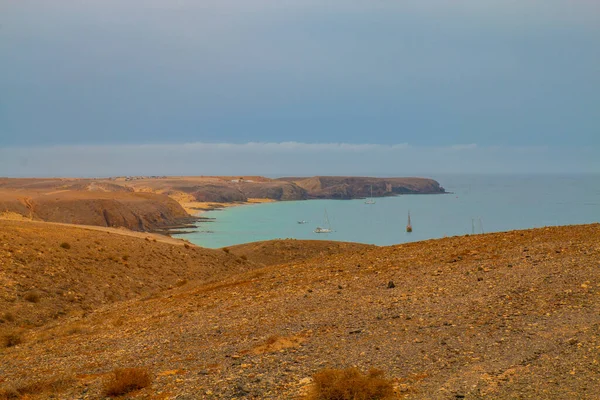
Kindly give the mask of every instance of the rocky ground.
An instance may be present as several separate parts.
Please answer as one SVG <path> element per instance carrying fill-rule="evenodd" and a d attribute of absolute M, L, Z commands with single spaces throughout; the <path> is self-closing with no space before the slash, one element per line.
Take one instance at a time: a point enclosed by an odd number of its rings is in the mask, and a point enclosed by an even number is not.
<path fill-rule="evenodd" d="M 309 389 L 312 375 L 324 367 L 382 368 L 394 381 L 399 399 L 522 399 L 595 399 L 600 381 L 600 224 L 449 238 L 387 247 L 350 246 L 342 252 L 315 253 L 316 257 L 283 257 L 284 263 L 275 263 L 265 248 L 245 249 L 244 258 L 221 250 L 228 257 L 258 264 L 264 251 L 265 268 L 223 269 L 218 281 L 196 280 L 147 296 L 100 305 L 83 313 L 68 314 L 37 327 L 23 326 L 22 343 L 0 350 L 0 387 L 7 391 L 44 381 L 28 398 L 36 398 L 83 399 L 103 398 L 102 383 L 116 367 L 145 367 L 155 379 L 150 387 L 129 394 L 126 398 L 165 399 L 298 399 Z M 174 250 L 143 240 L 126 244 L 153 258 Z M 30 257 L 16 263 L 13 256 L 4 255 L 3 271 L 23 268 L 31 263 Z M 41 274 L 53 261 L 34 264 L 26 275 Z M 2 243 L 19 250 L 25 245 L 12 243 L 12 232 Z M 20 227 L 2 226 L 4 236 Z M 181 254 L 174 254 L 174 260 L 186 258 L 180 246 Z M 213 261 L 219 266 L 230 258 L 220 258 Z M 147 276 L 153 276 L 157 269 L 148 269 Z M 70 274 L 75 264 L 64 269 Z M 302 254 L 293 247 L 290 254 Z M 28 246 L 36 246 L 33 236 Z"/>
<path fill-rule="evenodd" d="M 222 251 L 200 248 L 183 241 L 154 234 L 135 233 L 127 230 L 109 229 L 105 232 L 93 227 L 80 228 L 39 222 L 0 220 L 0 331 L 18 327 L 27 328 L 43 325 L 49 321 L 58 320 L 65 316 L 86 313 L 100 306 L 128 299 L 147 297 L 189 281 L 213 282 L 229 275 L 257 268 L 258 265 Z"/>

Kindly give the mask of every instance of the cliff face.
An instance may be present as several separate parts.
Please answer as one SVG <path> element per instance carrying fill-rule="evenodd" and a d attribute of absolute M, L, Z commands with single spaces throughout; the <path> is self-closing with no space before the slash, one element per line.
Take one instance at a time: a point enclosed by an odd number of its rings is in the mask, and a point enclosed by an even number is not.
<path fill-rule="evenodd" d="M 244 202 L 251 198 L 259 198 L 277 200 L 300 200 L 308 198 L 306 191 L 293 183 L 265 178 L 253 177 L 246 179 L 228 179 L 224 177 L 182 177 L 178 179 L 139 180 L 131 185 L 137 190 L 149 190 L 162 192 L 175 197 L 182 193 L 191 197 L 193 201 L 222 203 L 237 202 Z"/>
<path fill-rule="evenodd" d="M 247 201 L 247 198 L 245 194 L 237 188 L 230 184 L 224 183 L 222 184 L 210 184 L 193 187 L 191 191 L 185 187 L 176 187 L 175 190 L 180 190 L 186 193 L 190 193 L 194 197 L 196 201 L 205 202 L 240 202 Z"/>
<path fill-rule="evenodd" d="M 241 191 L 249 198 L 264 198 L 276 200 L 303 200 L 308 198 L 307 191 L 293 183 L 281 181 L 272 181 L 270 182 L 258 183 L 250 182 L 252 183 L 244 182 L 239 185 Z"/>
<path fill-rule="evenodd" d="M 151 230 L 165 226 L 178 224 L 189 217 L 179 203 L 165 195 L 146 193 L 79 191 L 63 191 L 53 194 L 43 194 L 28 192 L 8 192 L 2 191 L 0 195 L 0 213 L 11 212 L 19 214 L 32 219 L 53 222 L 114 227 L 125 227 L 132 230 L 143 231 Z"/>
<path fill-rule="evenodd" d="M 308 198 L 348 199 L 371 197 L 371 190 L 374 197 L 391 196 L 401 194 L 429 194 L 446 193 L 437 181 L 426 178 L 382 178 L 360 177 L 312 177 L 310 178 L 281 178 L 281 180 L 289 181 L 294 183 L 307 191 Z"/>
<path fill-rule="evenodd" d="M 402 194 L 422 194 L 445 193 L 444 189 L 435 180 L 424 178 L 388 178 L 315 176 L 307 177 L 271 179 L 262 177 L 175 177 L 154 179 L 150 178 L 143 178 L 121 183 L 138 191 L 149 191 L 169 194 L 175 197 L 180 193 L 191 196 L 195 201 L 206 202 L 241 202 L 246 201 L 250 198 L 265 198 L 275 200 L 301 200 L 313 198 L 334 199 L 351 199 L 371 196 L 371 187 L 373 196 L 378 197 Z"/>

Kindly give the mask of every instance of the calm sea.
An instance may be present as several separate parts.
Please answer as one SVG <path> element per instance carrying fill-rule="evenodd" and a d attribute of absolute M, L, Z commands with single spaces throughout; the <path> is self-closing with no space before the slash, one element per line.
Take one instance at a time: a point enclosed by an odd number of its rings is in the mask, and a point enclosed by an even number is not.
<path fill-rule="evenodd" d="M 600 175 L 570 175 L 554 176 L 546 175 L 530 176 L 441 175 L 432 177 L 453 194 L 435 195 L 404 195 L 395 197 L 377 198 L 375 204 L 365 204 L 364 200 L 320 200 L 296 201 L 249 205 L 207 212 L 203 216 L 217 218 L 214 222 L 199 223 L 198 232 L 178 236 L 204 247 L 215 248 L 250 242 L 280 238 L 315 239 L 358 242 L 382 245 L 388 245 L 434 238 L 485 232 L 494 232 L 547 226 L 592 223 L 600 221 Z M 317 234 L 313 232 L 316 226 L 323 226 L 326 210 L 333 232 L 328 234 Z M 409 210 L 414 231 L 408 234 L 405 230 Z M 297 224 L 301 220 L 306 220 L 307 224 Z"/>

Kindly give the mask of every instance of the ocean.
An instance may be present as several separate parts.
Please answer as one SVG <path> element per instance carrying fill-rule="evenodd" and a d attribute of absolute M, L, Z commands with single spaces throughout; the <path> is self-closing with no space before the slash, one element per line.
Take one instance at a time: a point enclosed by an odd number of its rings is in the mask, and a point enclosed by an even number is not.
<path fill-rule="evenodd" d="M 365 199 L 349 200 L 322 200 L 290 201 L 247 205 L 206 212 L 201 216 L 215 218 L 214 222 L 203 222 L 198 225 L 198 232 L 178 236 L 203 247 L 216 248 L 250 242 L 282 238 L 330 240 L 357 242 L 381 245 L 389 245 L 449 236 L 495 232 L 550 226 L 593 223 L 600 221 L 600 175 L 434 175 L 429 177 L 435 179 L 450 193 L 435 195 L 405 195 L 375 199 L 376 204 L 365 204 Z M 312 231 L 318 226 L 323 226 L 326 211 L 333 233 L 317 234 Z M 407 217 L 410 211 L 413 233 L 406 233 Z M 303 219 L 306 224 L 298 224 Z"/>

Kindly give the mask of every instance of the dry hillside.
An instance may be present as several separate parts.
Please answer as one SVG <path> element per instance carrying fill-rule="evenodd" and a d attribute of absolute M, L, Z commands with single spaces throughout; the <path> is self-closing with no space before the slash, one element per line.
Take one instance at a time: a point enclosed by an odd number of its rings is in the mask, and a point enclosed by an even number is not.
<path fill-rule="evenodd" d="M 130 393 L 126 398 L 163 399 L 290 399 L 301 397 L 311 385 L 311 375 L 325 367 L 382 368 L 394 381 L 398 398 L 415 399 L 539 399 L 595 399 L 600 381 L 600 224 L 448 238 L 381 248 L 363 248 L 297 261 L 287 258 L 285 263 L 225 276 L 213 283 L 193 282 L 144 298 L 139 297 L 89 310 L 85 315 L 76 314 L 22 332 L 22 343 L 0 350 L 0 386 L 5 393 L 28 393 L 29 398 L 46 398 L 51 391 L 57 399 L 102 399 L 104 382 L 115 367 L 142 367 L 152 375 L 152 385 Z M 142 247 L 148 258 L 169 254 L 183 262 L 186 253 L 166 248 Z M 29 245 L 6 243 L 16 249 L 36 246 L 34 237 Z M 76 245 L 76 236 L 60 238 Z M 261 260 L 248 250 L 247 259 Z M 93 281 L 98 285 L 108 283 L 104 278 Z M 272 264 L 271 256 L 265 253 L 265 263 Z M 59 242 L 44 245 L 54 250 Z M 53 265 L 51 259 L 39 266 Z"/>
<path fill-rule="evenodd" d="M 7 189 L 0 189 L 0 216 L 7 213 L 16 214 L 35 220 L 75 224 L 103 226 L 117 226 L 139 231 L 146 231 L 187 222 L 191 219 L 188 214 L 178 202 L 165 195 L 150 193 L 135 193 L 125 190 L 121 190 L 113 192 L 107 191 L 69 189 L 61 190 L 46 189 L 42 191 Z"/>
<path fill-rule="evenodd" d="M 154 234 L 141 238 L 74 227 L 52 225 L 41 222 L 0 221 L 0 324 L 0 328 L 40 326 L 49 321 L 85 311 L 89 312 L 100 306 L 123 300 L 154 295 L 163 290 L 194 280 L 208 282 L 217 280 L 227 275 L 253 269 L 255 265 L 231 254 L 218 250 L 205 249 L 188 244 L 182 241 L 177 245 L 156 241 Z"/>
<path fill-rule="evenodd" d="M 278 239 L 276 240 L 255 242 L 228 247 L 231 253 L 251 261 L 265 266 L 283 264 L 288 262 L 305 260 L 310 258 L 325 257 L 330 255 L 360 250 L 373 249 L 377 246 L 358 243 L 337 242 L 317 240 Z"/>

